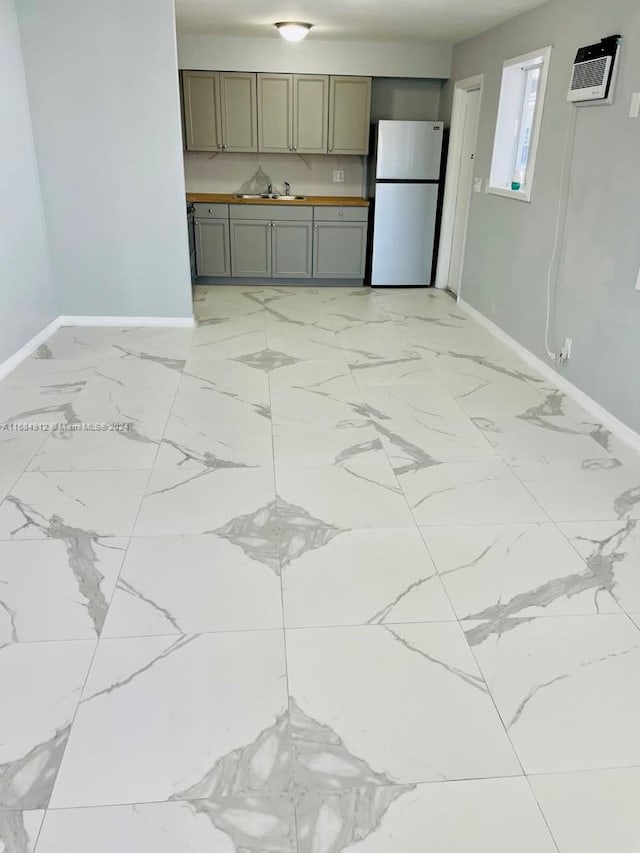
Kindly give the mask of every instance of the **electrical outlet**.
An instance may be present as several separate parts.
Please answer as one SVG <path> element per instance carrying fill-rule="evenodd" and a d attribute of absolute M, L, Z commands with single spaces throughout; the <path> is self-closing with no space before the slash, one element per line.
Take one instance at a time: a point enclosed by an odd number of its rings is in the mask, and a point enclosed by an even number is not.
<path fill-rule="evenodd" d="M 483 189 L 483 179 L 480 177 L 474 179 L 474 192 L 477 193 L 482 193 Z"/>
<path fill-rule="evenodd" d="M 567 337 L 562 348 L 560 352 L 559 360 L 561 364 L 565 362 L 570 360 L 572 354 L 572 350 L 573 342 L 571 338 Z"/>
<path fill-rule="evenodd" d="M 630 111 L 630 118 L 636 119 L 640 117 L 640 92 L 635 92 L 632 96 Z"/>
<path fill-rule="evenodd" d="M 333 182 L 338 183 L 344 183 L 344 171 L 342 170 L 334 170 L 333 173 Z"/>

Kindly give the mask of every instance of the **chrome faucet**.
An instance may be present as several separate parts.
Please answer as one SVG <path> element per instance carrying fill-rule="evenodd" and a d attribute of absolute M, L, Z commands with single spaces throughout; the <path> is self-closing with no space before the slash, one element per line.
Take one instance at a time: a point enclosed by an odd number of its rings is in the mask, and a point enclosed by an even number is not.
<path fill-rule="evenodd" d="M 289 182 L 285 181 L 284 184 L 285 192 L 285 196 L 290 196 L 291 192 L 291 186 Z"/>

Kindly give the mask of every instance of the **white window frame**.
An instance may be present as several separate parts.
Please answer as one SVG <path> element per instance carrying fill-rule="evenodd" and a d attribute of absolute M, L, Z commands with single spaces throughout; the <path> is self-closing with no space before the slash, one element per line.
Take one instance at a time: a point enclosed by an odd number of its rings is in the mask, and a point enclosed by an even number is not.
<path fill-rule="evenodd" d="M 540 135 L 543 117 L 552 47 L 547 47 L 503 62 L 500 97 L 488 191 L 491 194 L 530 203 L 532 194 Z M 513 171 L 516 161 L 521 131 L 521 123 L 523 114 L 527 72 L 536 67 L 541 67 L 534 118 L 529 146 L 529 153 L 524 185 L 518 190 L 512 189 L 510 185 L 514 177 Z"/>

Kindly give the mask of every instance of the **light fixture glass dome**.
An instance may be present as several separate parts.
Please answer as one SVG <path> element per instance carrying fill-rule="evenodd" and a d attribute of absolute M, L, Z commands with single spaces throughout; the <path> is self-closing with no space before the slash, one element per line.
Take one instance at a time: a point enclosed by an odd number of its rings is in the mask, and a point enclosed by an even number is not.
<path fill-rule="evenodd" d="M 292 42 L 298 42 L 304 39 L 308 34 L 312 26 L 311 24 L 298 22 L 279 22 L 274 25 L 278 30 L 281 36 L 286 40 Z"/>

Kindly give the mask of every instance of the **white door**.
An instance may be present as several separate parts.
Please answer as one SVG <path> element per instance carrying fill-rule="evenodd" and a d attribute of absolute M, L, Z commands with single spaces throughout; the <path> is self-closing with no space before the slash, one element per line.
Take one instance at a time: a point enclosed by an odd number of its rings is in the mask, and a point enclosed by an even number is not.
<path fill-rule="evenodd" d="M 481 93 L 480 89 L 466 91 L 466 109 L 464 117 L 464 124 L 455 217 L 452 242 L 451 259 L 448 280 L 448 286 L 450 290 L 457 294 L 460 288 L 471 197 L 475 168 L 475 153 L 477 138 Z"/>

